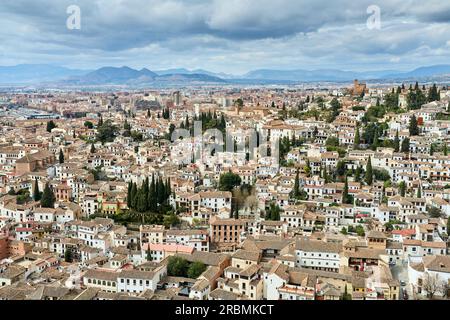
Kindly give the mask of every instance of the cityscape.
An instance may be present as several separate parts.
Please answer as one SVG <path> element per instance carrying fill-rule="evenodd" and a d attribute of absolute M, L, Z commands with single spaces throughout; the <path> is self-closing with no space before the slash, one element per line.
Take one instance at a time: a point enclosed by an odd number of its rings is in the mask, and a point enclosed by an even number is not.
<path fill-rule="evenodd" d="M 143 300 L 175 300 L 181 303 L 175 314 L 211 314 L 210 309 L 186 309 L 186 301 L 267 301 L 268 305 L 259 305 L 259 313 L 273 301 L 378 300 L 448 300 L 450 296 L 450 78 L 448 5 L 434 0 L 425 8 L 418 0 L 396 8 L 397 1 L 363 2 L 346 14 L 330 6 L 322 12 L 336 12 L 333 21 L 320 15 L 313 22 L 303 10 L 323 2 L 298 1 L 262 1 L 264 9 L 254 1 L 158 1 L 116 1 L 110 17 L 105 15 L 105 1 L 44 1 L 52 10 L 34 7 L 29 0 L 0 3 L 5 23 L 17 27 L 15 38 L 1 33 L 0 61 L 0 300 Z M 342 40 L 341 35 L 355 36 L 360 45 Z M 324 50 L 322 42 L 328 35 L 330 49 Z M 279 7 L 279 15 L 269 12 Z"/>

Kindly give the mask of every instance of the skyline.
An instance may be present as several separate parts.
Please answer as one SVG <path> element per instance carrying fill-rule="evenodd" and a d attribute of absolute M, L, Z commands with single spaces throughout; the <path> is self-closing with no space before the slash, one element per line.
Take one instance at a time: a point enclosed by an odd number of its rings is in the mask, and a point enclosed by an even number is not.
<path fill-rule="evenodd" d="M 118 67 L 126 65 L 135 68 L 147 68 L 157 70 L 176 68 L 197 69 L 241 75 L 256 69 L 278 69 L 282 70 L 303 69 L 336 69 L 354 71 L 371 71 L 381 69 L 407 71 L 423 66 L 449 63 L 450 43 L 445 35 L 450 31 L 450 4 L 428 1 L 424 4 L 414 0 L 406 1 L 360 1 L 356 5 L 346 0 L 329 5 L 324 1 L 258 1 L 257 7 L 254 1 L 188 1 L 133 0 L 129 1 L 45 0 L 38 4 L 25 0 L 12 1 L 6 0 L 0 4 L 0 16 L 2 25 L 0 51 L 0 65 L 35 64 L 47 64 L 79 69 L 95 69 L 106 65 Z M 66 9 L 73 4 L 80 8 L 80 29 L 71 30 L 67 28 L 66 21 L 70 16 Z M 374 5 L 380 8 L 381 28 L 370 29 L 366 23 L 373 14 L 368 8 Z"/>

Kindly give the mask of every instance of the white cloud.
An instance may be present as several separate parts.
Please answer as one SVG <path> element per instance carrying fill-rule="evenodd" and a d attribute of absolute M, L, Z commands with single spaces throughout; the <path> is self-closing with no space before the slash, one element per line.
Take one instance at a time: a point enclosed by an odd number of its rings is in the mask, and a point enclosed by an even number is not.
<path fill-rule="evenodd" d="M 448 63 L 450 49 L 448 43 L 450 4 L 435 0 L 426 1 L 412 0 L 383 0 L 376 3 L 381 9 L 382 30 L 367 30 L 367 7 L 372 4 L 373 0 L 342 0 L 333 2 L 322 0 L 84 0 L 1 0 L 0 5 L 0 64 L 33 63 L 54 63 L 77 67 L 91 68 L 107 65 L 126 65 L 156 69 L 171 67 L 203 68 L 218 71 L 244 73 L 250 69 L 261 68 L 331 68 L 362 69 L 400 67 L 405 68 L 440 63 Z M 79 5 L 82 12 L 82 30 L 66 29 L 66 7 L 73 4 Z"/>

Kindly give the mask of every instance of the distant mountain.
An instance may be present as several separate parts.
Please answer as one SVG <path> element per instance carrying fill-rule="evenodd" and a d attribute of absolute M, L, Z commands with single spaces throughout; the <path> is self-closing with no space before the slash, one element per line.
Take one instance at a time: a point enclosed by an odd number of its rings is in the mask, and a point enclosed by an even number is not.
<path fill-rule="evenodd" d="M 394 79 L 399 78 L 399 79 L 414 78 L 420 78 L 436 76 L 443 75 L 450 75 L 450 65 L 433 65 L 435 66 L 421 67 L 409 72 L 399 73 L 395 73 L 387 75 L 386 78 L 390 79 Z"/>
<path fill-rule="evenodd" d="M 409 72 L 402 72 L 390 70 L 359 72 L 337 70 L 333 69 L 313 70 L 304 70 L 300 69 L 296 70 L 277 70 L 263 69 L 251 71 L 243 76 L 245 79 L 260 80 L 308 82 L 317 81 L 334 81 L 338 82 L 345 81 L 349 81 L 355 79 L 366 80 L 399 79 L 419 78 L 438 76 L 446 74 L 450 74 L 450 65 L 435 65 L 437 66 L 422 67 Z"/>
<path fill-rule="evenodd" d="M 120 68 L 112 67 L 104 67 L 80 77 L 73 77 L 64 82 L 68 84 L 79 85 L 140 85 L 147 84 L 172 83 L 201 82 L 210 83 L 221 83 L 225 82 L 223 79 L 205 74 L 195 74 L 169 73 L 160 75 L 147 69 L 136 70 L 125 66 Z"/>
<path fill-rule="evenodd" d="M 376 79 L 381 78 L 394 71 L 381 71 L 361 72 L 345 71 L 332 69 L 310 70 L 304 70 L 300 69 L 296 70 L 276 70 L 262 69 L 258 70 L 252 71 L 243 76 L 245 79 L 270 80 L 299 81 L 299 82 L 322 81 L 347 81 L 357 79 L 365 80 L 374 78 Z"/>
<path fill-rule="evenodd" d="M 155 80 L 164 81 L 185 82 L 190 82 L 188 81 L 197 82 L 220 83 L 222 83 L 227 82 L 223 79 L 218 77 L 205 74 L 165 74 L 167 75 L 162 75 L 155 78 Z"/>
<path fill-rule="evenodd" d="M 362 72 L 348 71 L 333 69 L 305 70 L 301 69 L 291 70 L 279 70 L 263 69 L 251 71 L 242 76 L 220 73 L 216 73 L 201 69 L 193 70 L 182 68 L 154 71 L 145 68 L 138 70 L 126 66 L 120 67 L 104 67 L 93 71 L 72 69 L 49 65 L 39 65 L 25 64 L 8 67 L 0 67 L 0 84 L 16 85 L 29 84 L 40 84 L 45 86 L 68 85 L 72 86 L 111 85 L 145 86 L 145 85 L 164 86 L 176 85 L 203 84 L 209 83 L 214 84 L 253 84 L 258 85 L 281 84 L 292 84 L 302 82 L 347 82 L 356 79 L 367 81 L 396 80 L 406 80 L 429 81 L 450 79 L 450 65 L 438 65 L 418 68 L 412 71 L 405 72 L 390 70 L 383 70 Z"/>
<path fill-rule="evenodd" d="M 224 79 L 231 79 L 238 78 L 237 76 L 229 74 L 223 73 L 216 73 L 201 69 L 191 70 L 190 70 L 183 68 L 178 68 L 174 69 L 171 69 L 155 71 L 158 75 L 179 74 L 191 74 L 189 75 L 196 74 L 202 74 Z"/>
<path fill-rule="evenodd" d="M 116 67 L 103 67 L 78 78 L 70 79 L 76 82 L 94 84 L 117 84 L 122 83 L 138 78 L 142 77 L 146 77 L 147 73 L 146 71 L 140 71 L 132 69 L 128 67 L 114 68 Z"/>
<path fill-rule="evenodd" d="M 74 76 L 79 76 L 87 73 L 89 70 L 83 70 L 71 69 L 57 66 L 49 65 L 26 64 L 11 66 L 0 66 L 0 84 L 25 84 L 39 82 L 52 81 L 59 80 Z"/>

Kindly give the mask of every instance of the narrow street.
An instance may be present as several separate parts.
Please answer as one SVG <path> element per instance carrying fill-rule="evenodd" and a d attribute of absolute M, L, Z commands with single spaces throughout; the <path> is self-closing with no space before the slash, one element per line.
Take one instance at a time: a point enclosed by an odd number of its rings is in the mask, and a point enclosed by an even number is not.
<path fill-rule="evenodd" d="M 414 300 L 414 298 L 412 294 L 412 289 L 410 285 L 409 286 L 408 270 L 408 266 L 406 261 L 402 262 L 398 262 L 397 265 L 391 267 L 391 271 L 394 278 L 401 282 L 403 281 L 406 285 L 407 286 L 401 286 L 400 291 L 400 300 L 403 300 L 403 293 L 405 289 L 406 291 L 408 296 L 408 300 Z"/>

